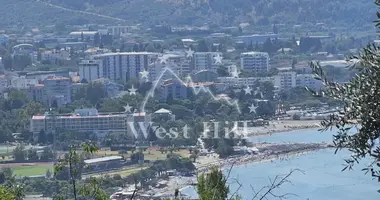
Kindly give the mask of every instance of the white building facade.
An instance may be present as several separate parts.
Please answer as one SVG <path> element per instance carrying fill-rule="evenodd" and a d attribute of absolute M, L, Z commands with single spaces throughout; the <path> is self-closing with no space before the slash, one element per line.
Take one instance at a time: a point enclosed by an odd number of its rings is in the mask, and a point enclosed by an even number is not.
<path fill-rule="evenodd" d="M 296 81 L 296 86 L 304 87 L 308 87 L 312 89 L 317 90 L 323 87 L 323 83 L 320 81 L 315 79 L 313 74 L 297 74 Z"/>
<path fill-rule="evenodd" d="M 292 71 L 288 71 L 290 72 L 281 72 L 277 74 L 279 75 L 274 76 L 274 86 L 279 88 L 281 90 L 287 90 L 296 87 L 296 81 L 297 73 Z"/>
<path fill-rule="evenodd" d="M 197 52 L 193 54 L 194 70 L 194 72 L 198 72 L 200 71 L 207 70 L 216 72 L 218 67 L 218 66 L 215 62 L 215 61 L 214 57 L 221 54 L 222 53 L 214 52 Z"/>
<path fill-rule="evenodd" d="M 30 131 L 37 135 L 42 129 L 46 132 L 50 132 L 54 129 L 61 130 L 88 131 L 96 133 L 98 137 L 102 137 L 106 134 L 110 132 L 126 132 L 130 134 L 133 134 L 132 130 L 130 126 L 134 125 L 135 130 L 141 133 L 140 127 L 138 123 L 142 122 L 145 128 L 147 128 L 151 120 L 150 116 L 145 113 L 135 113 L 131 114 L 123 113 L 117 113 L 113 114 L 109 113 L 100 113 L 95 109 L 76 109 L 72 115 L 56 115 L 56 116 L 46 113 L 43 115 L 33 116 L 30 120 Z"/>
<path fill-rule="evenodd" d="M 57 50 L 53 49 L 55 50 L 41 52 L 41 61 L 48 61 L 65 60 L 69 60 L 70 58 L 70 52 L 62 49 L 63 50 Z"/>
<path fill-rule="evenodd" d="M 36 79 L 29 79 L 24 76 L 19 76 L 21 77 L 15 76 L 14 76 L 10 78 L 10 83 L 9 87 L 19 89 L 26 89 L 30 86 L 33 85 L 38 84 L 38 80 Z"/>
<path fill-rule="evenodd" d="M 104 77 L 103 72 L 104 72 L 103 63 L 101 60 L 82 60 L 79 64 L 79 71 L 80 81 L 85 80 L 89 82 L 95 80 L 99 79 Z"/>
<path fill-rule="evenodd" d="M 246 71 L 251 72 L 257 73 L 268 72 L 270 68 L 269 61 L 270 61 L 269 54 L 265 52 L 248 52 L 244 53 L 241 53 L 240 60 L 241 58 L 241 68 Z"/>
<path fill-rule="evenodd" d="M 100 60 L 103 64 L 103 74 L 104 78 L 107 78 L 114 81 L 121 81 L 126 82 L 132 79 L 138 79 L 141 75 L 139 73 L 149 68 L 148 66 L 153 60 L 157 58 L 157 54 L 148 52 L 124 52 L 120 53 L 110 53 L 93 56 L 95 60 Z"/>
<path fill-rule="evenodd" d="M 218 81 L 221 83 L 223 83 L 227 86 L 231 86 L 244 87 L 254 85 L 257 81 L 262 82 L 270 82 L 274 84 L 275 84 L 275 77 L 248 77 L 244 78 L 226 77 L 218 77 Z"/>

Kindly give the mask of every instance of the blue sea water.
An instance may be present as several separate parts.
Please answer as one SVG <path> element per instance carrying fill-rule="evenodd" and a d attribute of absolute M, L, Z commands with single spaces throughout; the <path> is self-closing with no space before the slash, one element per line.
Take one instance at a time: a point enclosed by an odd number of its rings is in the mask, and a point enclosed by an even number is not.
<path fill-rule="evenodd" d="M 269 178 L 273 179 L 277 175 L 283 175 L 288 173 L 293 169 L 298 169 L 303 172 L 294 172 L 289 179 L 291 183 L 283 185 L 274 192 L 277 194 L 291 193 L 295 195 L 288 196 L 288 199 L 295 200 L 341 200 L 364 200 L 380 199 L 380 193 L 376 193 L 380 188 L 380 184 L 369 175 L 365 175 L 361 170 L 370 161 L 363 161 L 354 167 L 354 170 L 342 172 L 344 162 L 344 158 L 346 158 L 350 155 L 348 151 L 342 151 L 335 154 L 333 149 L 327 149 L 295 157 L 291 157 L 286 160 L 279 160 L 271 162 L 257 163 L 252 163 L 234 167 L 231 171 L 229 178 L 230 189 L 233 193 L 237 187 L 234 179 L 237 179 L 243 185 L 238 192 L 245 199 L 252 199 L 253 193 L 251 186 L 256 190 L 271 183 Z M 254 142 L 324 142 L 331 142 L 334 131 L 330 131 L 322 133 L 315 129 L 313 130 L 301 130 L 275 134 L 268 136 L 253 137 L 249 139 Z M 191 188 L 184 191 L 185 193 L 194 193 Z M 269 196 L 268 199 L 276 199 Z"/>

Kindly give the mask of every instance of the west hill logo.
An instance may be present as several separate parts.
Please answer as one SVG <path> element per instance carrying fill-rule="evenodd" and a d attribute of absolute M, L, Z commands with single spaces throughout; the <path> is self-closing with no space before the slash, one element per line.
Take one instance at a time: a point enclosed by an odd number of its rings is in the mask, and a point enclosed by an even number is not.
<path fill-rule="evenodd" d="M 154 60 L 155 61 L 149 65 L 160 64 L 164 66 L 155 81 L 152 81 L 153 85 L 151 89 L 147 92 L 142 103 L 140 107 L 140 112 L 145 112 L 145 107 L 149 99 L 154 97 L 155 91 L 160 85 L 163 78 L 165 74 L 172 75 L 172 79 L 180 84 L 188 86 L 192 90 L 193 94 L 197 95 L 202 92 L 209 94 L 213 99 L 217 101 L 221 100 L 225 100 L 228 105 L 235 107 L 238 113 L 241 114 L 241 110 L 238 103 L 238 100 L 231 100 L 228 98 L 219 98 L 213 94 L 213 93 L 208 87 L 201 85 L 195 83 L 189 75 L 185 81 L 181 79 L 173 69 L 174 68 L 182 68 L 185 62 L 190 62 L 193 57 L 195 52 L 189 48 L 189 50 L 185 51 L 186 57 L 181 63 L 176 64 L 169 61 L 169 56 L 164 55 Z M 215 66 L 216 65 L 221 65 L 223 57 L 222 57 L 221 53 L 215 52 L 213 56 Z M 148 80 L 149 72 L 145 70 L 141 73 L 140 71 L 141 79 Z M 131 95 L 136 94 L 136 90 L 133 85 L 129 91 Z M 127 104 L 127 109 L 129 106 Z"/>
<path fill-rule="evenodd" d="M 204 92 L 210 95 L 213 99 L 217 101 L 224 100 L 229 105 L 235 107 L 238 113 L 242 115 L 242 112 L 237 99 L 231 99 L 225 95 L 217 96 L 213 94 L 209 87 L 199 84 L 195 83 L 190 76 L 187 76 L 186 80 L 182 80 L 177 73 L 172 69 L 181 69 L 185 63 L 189 63 L 194 56 L 194 51 L 190 49 L 185 51 L 186 57 L 181 63 L 177 63 L 170 61 L 170 56 L 164 54 L 163 56 L 155 58 L 152 63 L 150 63 L 148 67 L 157 67 L 154 65 L 159 65 L 161 69 L 160 74 L 154 78 L 157 80 L 151 81 L 153 84 L 151 89 L 147 92 L 141 105 L 140 106 L 140 112 L 146 112 L 145 108 L 149 98 L 153 98 L 156 90 L 160 85 L 163 78 L 167 74 L 172 76 L 171 80 L 177 81 L 180 84 L 185 85 L 192 90 L 193 94 L 198 95 L 200 92 Z M 249 113 L 256 115 L 259 102 L 266 102 L 269 100 L 265 100 L 262 92 L 258 86 L 256 89 L 250 87 L 248 84 L 244 88 L 240 88 L 244 91 L 245 95 L 259 96 L 259 99 L 254 99 L 253 103 L 249 106 L 248 105 Z M 222 64 L 222 58 L 221 53 L 215 52 L 207 52 L 210 53 L 214 60 L 213 64 L 217 66 Z M 239 70 L 235 67 L 231 68 L 229 71 L 232 79 L 238 79 L 240 74 Z M 149 81 L 149 68 L 147 72 L 144 68 L 144 71 L 140 72 L 140 80 Z M 136 95 L 137 90 L 133 85 L 129 90 L 129 95 Z M 131 112 L 131 107 L 127 104 L 125 107 L 126 112 Z M 177 57 L 180 55 L 176 55 Z"/>
<path fill-rule="evenodd" d="M 146 94 L 140 107 L 140 112 L 146 112 L 145 108 L 149 98 L 153 98 L 156 90 L 161 85 L 165 75 L 172 75 L 171 80 L 188 87 L 192 90 L 193 94 L 197 95 L 202 92 L 208 94 L 216 101 L 224 101 L 229 105 L 234 107 L 239 114 L 242 113 L 239 105 L 238 100 L 232 100 L 229 98 L 220 98 L 213 93 L 209 88 L 203 85 L 195 83 L 190 76 L 186 76 L 186 80 L 182 80 L 177 74 L 174 69 L 182 69 L 182 66 L 187 62 L 189 63 L 193 57 L 194 51 L 190 49 L 184 53 L 186 53 L 186 58 L 180 63 L 171 62 L 169 56 L 165 55 L 155 58 L 149 67 L 157 67 L 156 64 L 160 67 L 160 72 L 158 76 L 156 76 L 154 81 L 149 80 L 149 70 L 147 71 L 140 72 L 140 76 L 141 80 L 152 82 L 152 87 Z M 213 132 L 213 137 L 218 138 L 219 134 L 218 132 L 222 125 L 224 128 L 224 136 L 228 138 L 230 133 L 234 133 L 236 137 L 242 136 L 246 137 L 248 132 L 248 121 L 218 122 L 212 121 L 214 122 L 203 122 L 203 137 L 209 137 L 211 132 Z M 139 128 L 146 139 L 148 135 L 148 129 L 152 129 L 158 138 L 164 138 L 166 137 L 175 138 L 180 134 L 182 134 L 184 138 L 189 138 L 188 133 L 188 126 L 186 125 L 179 130 L 176 128 L 171 128 L 168 130 L 160 126 L 152 126 L 154 122 L 150 122 L 148 127 L 142 122 L 139 122 Z M 261 96 L 261 99 L 254 99 L 255 102 L 264 101 L 262 92 L 257 87 L 255 91 L 247 85 L 244 89 L 245 95 L 256 95 Z M 223 57 L 217 52 L 211 53 L 215 61 L 213 65 L 221 65 Z M 231 77 L 238 78 L 240 74 L 236 68 L 230 71 Z M 128 125 L 136 138 L 138 134 L 132 122 L 128 124 Z M 258 107 L 253 104 L 248 107 L 250 112 L 256 114 L 256 110 Z M 133 85 L 129 90 L 129 95 L 136 95 L 137 90 Z M 131 108 L 128 104 L 124 107 L 126 112 L 131 112 Z M 227 128 L 232 126 L 232 129 Z"/>
<path fill-rule="evenodd" d="M 172 75 L 180 84 L 189 86 L 194 94 L 196 95 L 202 92 L 204 92 L 208 94 L 215 100 L 220 100 L 220 98 L 216 97 L 209 88 L 201 85 L 198 88 L 190 76 L 188 76 L 186 81 L 183 81 L 171 68 L 165 67 L 159 76 L 157 80 L 153 82 L 153 87 L 149 90 L 144 99 L 140 108 L 141 112 L 145 112 L 145 107 L 150 97 L 154 97 L 154 93 L 156 89 L 159 85 L 161 80 L 166 73 L 168 73 Z M 235 107 L 237 111 L 241 114 L 241 111 L 237 100 L 232 100 L 224 99 L 227 103 L 228 105 L 233 106 Z"/>

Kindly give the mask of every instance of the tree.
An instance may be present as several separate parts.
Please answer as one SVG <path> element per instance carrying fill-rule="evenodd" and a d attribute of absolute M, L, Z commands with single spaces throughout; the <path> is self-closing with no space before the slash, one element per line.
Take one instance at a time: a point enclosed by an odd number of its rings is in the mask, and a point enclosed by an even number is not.
<path fill-rule="evenodd" d="M 95 46 L 99 46 L 100 44 L 100 39 L 101 37 L 99 33 L 96 33 L 94 36 L 94 44 Z"/>
<path fill-rule="evenodd" d="M 47 140 L 46 134 L 44 130 L 41 130 L 38 135 L 38 143 L 40 144 L 44 144 L 48 141 Z"/>
<path fill-rule="evenodd" d="M 14 200 L 16 198 L 15 195 L 10 192 L 7 188 L 2 185 L 0 185 L 0 199 L 5 200 Z"/>
<path fill-rule="evenodd" d="M 37 156 L 37 152 L 36 150 L 31 148 L 32 149 L 29 149 L 27 154 L 28 160 L 29 161 L 38 161 L 39 159 L 38 154 Z"/>
<path fill-rule="evenodd" d="M 77 152 L 75 147 L 71 144 L 69 152 L 65 156 L 65 158 L 59 160 L 54 166 L 54 175 L 56 175 L 63 170 L 67 169 L 69 178 L 72 188 L 74 200 L 78 200 L 78 194 L 88 198 L 99 200 L 104 200 L 108 199 L 105 193 L 98 185 L 96 179 L 92 179 L 89 184 L 84 184 L 78 191 L 77 184 L 77 180 L 80 176 L 81 171 L 83 167 L 81 160 L 81 156 Z M 92 154 L 96 152 L 99 148 L 91 142 L 88 142 L 82 145 L 82 151 L 86 153 Z M 64 199 L 62 196 L 58 199 Z"/>
<path fill-rule="evenodd" d="M 26 161 L 25 160 L 25 147 L 22 145 L 17 145 L 17 147 L 13 150 L 13 154 L 15 161 L 20 162 Z"/>
<path fill-rule="evenodd" d="M 270 38 L 267 38 L 265 42 L 263 44 L 263 51 L 269 53 L 269 54 L 275 51 L 276 51 L 273 46 L 272 42 Z"/>
<path fill-rule="evenodd" d="M 49 161 L 53 160 L 54 156 L 52 149 L 48 147 L 45 147 L 43 150 L 43 151 L 40 158 L 41 161 Z"/>
<path fill-rule="evenodd" d="M 207 52 L 209 51 L 208 48 L 206 41 L 203 39 L 199 41 L 198 40 L 197 52 Z"/>
<path fill-rule="evenodd" d="M 337 83 L 328 79 L 319 63 L 315 62 L 311 63 L 311 67 L 316 76 L 316 80 L 320 80 L 325 84 L 326 89 L 322 91 L 314 91 L 309 89 L 314 96 L 320 97 L 327 96 L 337 100 L 342 100 L 345 104 L 338 114 L 332 114 L 329 119 L 325 120 L 320 124 L 323 126 L 323 131 L 335 127 L 338 129 L 337 133 L 334 137 L 333 141 L 338 151 L 344 148 L 348 149 L 351 153 L 351 157 L 346 160 L 346 165 L 343 170 L 352 169 L 353 165 L 363 159 L 368 157 L 373 160 L 364 170 L 366 171 L 380 182 L 380 147 L 378 142 L 380 134 L 380 125 L 378 121 L 380 114 L 380 106 L 378 98 L 380 94 L 380 57 L 378 53 L 380 49 L 378 45 L 368 45 L 359 55 L 349 58 L 351 62 L 351 68 L 359 70 L 358 74 L 349 82 L 344 84 Z M 380 28 L 380 13 L 377 13 L 378 18 L 375 22 L 377 28 Z M 380 2 L 376 0 L 376 5 L 380 7 Z"/>
<path fill-rule="evenodd" d="M 229 191 L 229 187 L 227 183 L 227 180 L 223 174 L 219 169 L 215 168 L 212 168 L 210 173 L 200 175 L 198 178 L 197 190 L 199 197 L 200 200 L 223 200 L 227 198 Z"/>
<path fill-rule="evenodd" d="M 48 180 L 49 179 L 52 177 L 52 174 L 50 170 L 48 169 L 45 174 L 45 176 Z"/>
<path fill-rule="evenodd" d="M 0 184 L 2 184 L 6 181 L 5 177 L 6 179 L 4 172 L 0 171 Z"/>

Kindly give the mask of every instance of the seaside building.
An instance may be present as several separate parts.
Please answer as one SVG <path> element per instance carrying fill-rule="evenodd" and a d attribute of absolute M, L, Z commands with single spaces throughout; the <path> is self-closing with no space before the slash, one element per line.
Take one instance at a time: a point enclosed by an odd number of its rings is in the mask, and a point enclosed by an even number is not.
<path fill-rule="evenodd" d="M 207 70 L 216 72 L 218 67 L 218 66 L 215 62 L 215 61 L 214 57 L 220 54 L 221 53 L 215 52 L 197 52 L 193 54 L 194 70 L 195 73 L 203 70 Z"/>
<path fill-rule="evenodd" d="M 58 61 L 67 60 L 71 59 L 70 58 L 70 52 L 63 49 L 59 50 L 53 49 L 54 50 L 45 51 L 41 52 L 41 61 L 49 61 L 54 63 Z"/>
<path fill-rule="evenodd" d="M 62 77 L 52 76 L 44 80 L 44 98 L 45 102 L 49 107 L 54 106 L 59 106 L 71 103 L 71 79 L 66 77 Z"/>
<path fill-rule="evenodd" d="M 40 82 L 42 82 L 47 78 L 52 76 L 63 77 L 70 77 L 69 75 L 69 71 L 65 70 L 61 70 L 63 71 L 41 71 L 27 72 L 26 74 L 22 72 L 18 73 L 21 74 L 22 74 L 28 79 L 36 79 Z"/>
<path fill-rule="evenodd" d="M 269 54 L 265 52 L 247 52 L 245 53 L 241 53 L 240 60 L 241 58 L 241 66 L 243 70 L 250 72 L 260 73 L 263 72 L 268 72 L 269 70 Z"/>
<path fill-rule="evenodd" d="M 212 71 L 204 70 L 203 70 L 191 75 L 193 82 L 216 82 L 218 78 L 218 74 Z"/>
<path fill-rule="evenodd" d="M 82 60 L 79 64 L 79 73 L 80 79 L 81 81 L 85 80 L 88 82 L 98 79 L 103 77 L 104 68 L 103 67 L 103 62 L 100 60 Z"/>
<path fill-rule="evenodd" d="M 176 80 L 171 80 L 166 83 L 164 83 L 161 87 L 161 95 L 160 99 L 164 101 L 168 99 L 187 99 L 188 95 L 188 89 L 187 85 L 181 83 L 180 81 Z"/>
<path fill-rule="evenodd" d="M 320 81 L 315 79 L 313 74 L 297 74 L 296 79 L 296 86 L 304 87 L 308 87 L 315 90 L 321 89 L 322 86 L 323 88 L 323 83 Z"/>
<path fill-rule="evenodd" d="M 31 85 L 28 89 L 27 95 L 28 93 L 28 98 L 33 101 L 40 102 L 44 104 L 46 103 L 45 99 L 46 97 L 44 89 L 44 85 L 42 84 L 34 84 L 36 85 Z"/>
<path fill-rule="evenodd" d="M 244 78 L 226 77 L 218 77 L 218 82 L 223 83 L 227 86 L 240 87 L 255 85 L 255 84 L 257 81 L 262 82 L 270 82 L 274 84 L 275 86 L 275 77 L 248 77 Z"/>
<path fill-rule="evenodd" d="M 19 76 L 21 77 L 16 76 L 12 76 L 10 79 L 10 86 L 11 88 L 22 89 L 26 89 L 30 86 L 33 85 L 38 84 L 38 80 L 36 79 L 30 78 L 26 78 L 26 76 Z"/>
<path fill-rule="evenodd" d="M 138 79 L 140 76 L 140 72 L 141 72 L 148 68 L 148 66 L 154 58 L 157 58 L 157 54 L 148 52 L 123 52 L 119 53 L 110 53 L 93 56 L 95 60 L 101 60 L 103 67 L 103 77 L 115 81 L 121 81 L 126 82 L 132 79 Z"/>
<path fill-rule="evenodd" d="M 292 71 L 287 71 L 285 72 L 281 72 L 277 74 L 279 75 L 274 76 L 274 86 L 279 88 L 281 90 L 287 90 L 296 87 L 296 81 L 297 73 Z"/>
<path fill-rule="evenodd" d="M 272 39 L 278 37 L 278 34 L 262 34 L 264 35 L 252 34 L 254 35 L 249 35 L 239 36 L 235 38 L 235 41 L 238 42 L 243 42 L 245 46 L 247 46 L 251 44 L 255 45 L 257 43 L 263 43 L 268 39 Z"/>
<path fill-rule="evenodd" d="M 46 113 L 43 115 L 37 115 L 32 117 L 30 121 L 30 131 L 37 135 L 42 129 L 46 132 L 50 132 L 54 129 L 59 130 L 86 131 L 94 132 L 98 137 L 102 137 L 106 134 L 110 132 L 121 132 L 130 134 L 134 134 L 132 129 L 133 127 L 138 133 L 142 133 L 141 132 L 139 124 L 135 125 L 141 121 L 146 128 L 151 120 L 150 116 L 145 113 L 134 113 L 130 114 L 126 113 L 100 113 L 95 109 L 76 109 L 73 114 L 63 115 L 53 115 Z M 130 126 L 134 125 L 134 127 Z"/>

